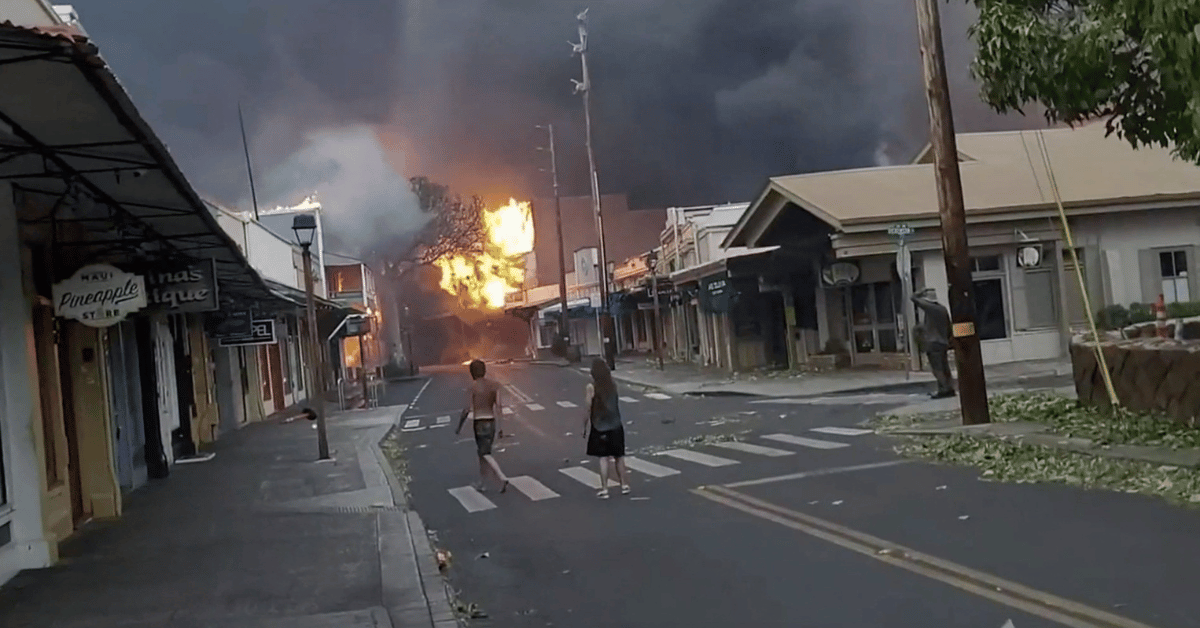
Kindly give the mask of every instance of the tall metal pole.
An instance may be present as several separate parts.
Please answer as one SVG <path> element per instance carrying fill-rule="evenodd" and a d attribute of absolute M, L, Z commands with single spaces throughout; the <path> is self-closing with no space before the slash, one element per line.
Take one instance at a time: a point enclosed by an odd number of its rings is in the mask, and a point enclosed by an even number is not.
<path fill-rule="evenodd" d="M 653 340 L 655 344 L 655 348 L 659 370 L 664 370 L 662 331 L 657 276 L 657 258 L 653 258 L 650 263 L 652 286 L 652 292 L 654 319 Z"/>
<path fill-rule="evenodd" d="M 259 221 L 259 210 L 257 202 L 255 186 L 249 150 L 241 104 L 239 102 L 238 107 L 239 120 L 247 169 L 255 219 Z"/>
<path fill-rule="evenodd" d="M 559 269 L 559 292 L 561 312 L 560 311 L 559 332 L 564 348 L 569 345 L 569 323 L 567 301 L 567 292 L 563 230 L 562 223 L 559 181 L 557 171 L 556 147 L 553 123 L 540 128 L 547 129 L 549 137 L 548 151 L 550 156 L 553 188 L 557 242 L 557 253 Z"/>
<path fill-rule="evenodd" d="M 307 321 L 311 358 L 310 369 L 313 385 L 310 394 L 310 403 L 316 415 L 318 439 L 319 460 L 328 460 L 330 456 L 326 426 L 324 370 L 321 365 L 322 356 L 317 325 L 312 266 L 312 258 L 309 245 L 302 245 L 307 312 Z"/>
<path fill-rule="evenodd" d="M 982 424 L 990 421 L 980 343 L 976 330 L 971 265 L 965 221 L 965 212 L 951 104 L 949 96 L 937 0 L 915 0 L 922 59 L 930 117 L 931 144 L 936 172 L 942 240 L 949 288 L 948 293 L 953 329 L 953 347 L 958 371 L 961 409 L 964 425 Z"/>
<path fill-rule="evenodd" d="M 581 57 L 582 81 L 574 81 L 576 93 L 582 94 L 585 120 L 586 148 L 589 164 L 592 198 L 598 236 L 600 297 L 601 303 L 600 314 L 601 332 L 604 356 L 610 370 L 615 368 L 615 361 L 613 323 L 609 309 L 607 256 L 600 194 L 592 140 L 590 106 L 590 96 L 591 86 L 587 60 L 587 8 L 577 16 L 580 43 L 573 45 L 573 51 Z"/>

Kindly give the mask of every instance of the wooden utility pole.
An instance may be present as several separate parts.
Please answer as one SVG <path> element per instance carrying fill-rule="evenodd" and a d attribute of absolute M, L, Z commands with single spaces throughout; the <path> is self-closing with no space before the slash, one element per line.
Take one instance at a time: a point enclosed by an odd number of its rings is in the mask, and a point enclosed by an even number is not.
<path fill-rule="evenodd" d="M 570 331 L 569 324 L 564 245 L 561 211 L 561 202 L 557 166 L 555 136 L 553 123 L 542 127 L 547 130 L 549 138 L 548 150 L 551 163 L 551 174 L 552 178 L 557 239 L 557 256 L 559 268 L 559 297 L 561 310 L 559 319 L 558 334 L 561 339 L 564 350 L 564 358 L 569 358 Z"/>
<path fill-rule="evenodd" d="M 952 346 L 957 364 L 961 410 L 964 424 L 969 425 L 988 423 L 990 419 L 979 337 L 976 333 L 971 261 L 966 231 L 965 211 L 953 120 L 947 80 L 937 0 L 916 0 L 916 7 L 920 46 L 930 118 L 930 134 L 936 174 L 942 239 L 948 282 L 948 296 L 953 332 Z"/>

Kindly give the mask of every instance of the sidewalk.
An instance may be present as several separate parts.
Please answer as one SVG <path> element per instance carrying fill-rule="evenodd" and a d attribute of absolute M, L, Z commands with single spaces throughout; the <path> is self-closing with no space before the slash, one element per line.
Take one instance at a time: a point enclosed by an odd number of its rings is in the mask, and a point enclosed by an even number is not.
<path fill-rule="evenodd" d="M 931 373 L 868 369 L 857 369 L 828 373 L 797 373 L 782 371 L 732 375 L 726 372 L 707 369 L 688 363 L 667 363 L 662 371 L 658 370 L 655 360 L 637 359 L 619 359 L 613 375 L 618 381 L 678 395 L 747 395 L 769 397 L 815 396 L 851 392 L 880 391 L 893 389 L 932 390 L 935 381 Z M 1072 372 L 1070 361 L 1054 360 L 1008 363 L 985 368 L 988 384 L 1035 384 L 1041 386 L 1068 383 Z"/>
<path fill-rule="evenodd" d="M 0 625 L 8 627 L 103 628 L 380 628 L 405 627 L 448 628 L 457 625 L 421 520 L 407 506 L 378 445 L 400 416 L 403 406 L 333 414 L 327 424 L 333 462 L 316 462 L 317 437 L 312 423 L 302 420 L 254 423 L 217 441 L 212 450 L 217 456 L 208 462 L 175 466 L 170 477 L 133 493 L 120 520 L 93 523 L 63 548 L 60 565 L 22 573 L 0 590 Z"/>

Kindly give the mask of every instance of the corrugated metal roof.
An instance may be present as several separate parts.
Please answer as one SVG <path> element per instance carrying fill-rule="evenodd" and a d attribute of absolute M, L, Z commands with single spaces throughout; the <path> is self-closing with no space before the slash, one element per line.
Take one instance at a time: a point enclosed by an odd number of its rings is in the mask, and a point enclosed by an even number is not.
<path fill-rule="evenodd" d="M 65 24 L 50 26 L 25 26 L 16 24 L 9 20 L 0 21 L 0 30 L 11 30 L 36 34 L 48 38 L 55 38 L 74 43 L 88 43 L 88 37 L 78 28 L 69 24 Z"/>

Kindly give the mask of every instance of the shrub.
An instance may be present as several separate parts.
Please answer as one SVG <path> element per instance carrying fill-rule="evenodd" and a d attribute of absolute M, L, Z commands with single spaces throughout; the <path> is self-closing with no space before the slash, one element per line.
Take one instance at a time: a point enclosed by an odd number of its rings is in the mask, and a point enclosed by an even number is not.
<path fill-rule="evenodd" d="M 1100 329 L 1109 330 L 1119 329 L 1133 325 L 1151 322 L 1156 320 L 1152 304 L 1133 303 L 1127 308 L 1120 305 L 1110 305 L 1097 312 L 1096 324 Z M 1200 301 L 1169 303 L 1166 308 L 1168 318 L 1185 318 L 1200 316 Z"/>

